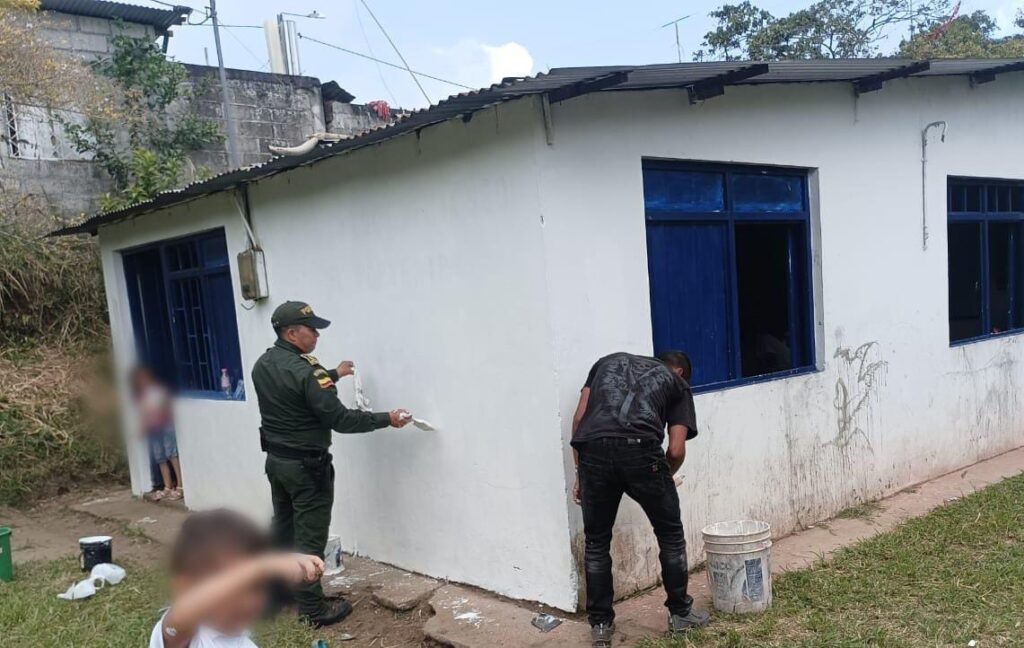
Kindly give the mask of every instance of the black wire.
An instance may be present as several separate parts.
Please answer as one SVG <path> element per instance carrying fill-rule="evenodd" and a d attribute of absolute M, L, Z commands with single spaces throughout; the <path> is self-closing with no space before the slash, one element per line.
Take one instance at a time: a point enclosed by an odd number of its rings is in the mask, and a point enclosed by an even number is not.
<path fill-rule="evenodd" d="M 396 64 L 352 50 L 316 39 L 305 35 L 300 32 L 298 34 L 299 38 L 307 40 L 359 57 L 380 63 L 387 66 L 402 70 L 415 75 L 470 90 L 477 90 L 477 88 L 452 81 L 424 73 L 411 70 L 404 66 Z"/>

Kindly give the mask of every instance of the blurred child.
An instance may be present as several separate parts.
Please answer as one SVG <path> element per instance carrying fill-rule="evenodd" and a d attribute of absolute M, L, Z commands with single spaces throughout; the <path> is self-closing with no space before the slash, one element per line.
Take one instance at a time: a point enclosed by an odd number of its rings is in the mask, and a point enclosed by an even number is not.
<path fill-rule="evenodd" d="M 148 367 L 140 366 L 135 369 L 132 375 L 132 387 L 134 400 L 141 418 L 142 428 L 146 436 L 151 458 L 158 465 L 163 481 L 163 491 L 154 491 L 151 498 L 156 501 L 163 499 L 174 500 L 181 499 L 183 485 L 171 405 L 171 396 L 169 391 Z M 172 481 L 172 467 L 176 481 Z"/>
<path fill-rule="evenodd" d="M 323 571 L 323 562 L 315 556 L 268 552 L 269 543 L 264 533 L 252 522 L 240 515 L 227 510 L 215 510 L 193 514 L 185 522 L 172 549 L 171 568 L 173 604 L 152 630 L 148 648 L 256 648 L 248 635 L 248 629 L 265 611 L 267 602 L 266 589 L 271 582 L 283 580 L 293 584 L 318 579 Z"/>

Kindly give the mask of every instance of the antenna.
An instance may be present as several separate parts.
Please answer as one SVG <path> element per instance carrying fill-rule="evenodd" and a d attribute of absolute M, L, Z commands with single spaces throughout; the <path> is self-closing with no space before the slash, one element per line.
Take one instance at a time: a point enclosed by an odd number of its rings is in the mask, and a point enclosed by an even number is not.
<path fill-rule="evenodd" d="M 679 23 L 691 17 L 691 15 L 687 15 L 662 25 L 661 28 L 666 28 L 670 26 L 674 27 L 676 45 L 678 62 L 682 64 L 682 55 L 683 51 L 681 45 L 679 31 Z"/>
<path fill-rule="evenodd" d="M 294 20 L 286 20 L 284 16 L 313 19 L 322 19 L 326 17 L 315 10 L 307 14 L 283 12 L 277 14 L 276 21 L 268 20 L 264 22 L 264 28 L 272 71 L 279 74 L 301 75 L 302 71 L 296 26 Z"/>

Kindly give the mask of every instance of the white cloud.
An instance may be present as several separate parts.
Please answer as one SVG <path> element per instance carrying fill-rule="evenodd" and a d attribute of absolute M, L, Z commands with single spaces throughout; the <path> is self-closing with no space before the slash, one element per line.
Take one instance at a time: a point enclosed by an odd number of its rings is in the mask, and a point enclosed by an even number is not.
<path fill-rule="evenodd" d="M 481 45 L 483 50 L 489 58 L 490 68 L 490 83 L 496 83 L 507 77 L 528 76 L 533 72 L 534 60 L 527 48 L 517 42 L 509 42 L 499 46 Z"/>
<path fill-rule="evenodd" d="M 997 7 L 992 15 L 995 19 L 1003 35 L 1011 33 L 1015 33 L 1019 31 L 1014 24 L 1019 10 L 1024 9 L 1024 0 L 1013 0 L 1002 4 Z"/>
<path fill-rule="evenodd" d="M 474 87 L 485 87 L 509 76 L 526 76 L 533 72 L 534 60 L 526 47 L 516 42 L 510 42 L 498 45 L 489 44 L 473 39 L 466 39 L 448 47 L 433 48 L 432 53 L 437 57 L 431 68 L 439 76 Z"/>

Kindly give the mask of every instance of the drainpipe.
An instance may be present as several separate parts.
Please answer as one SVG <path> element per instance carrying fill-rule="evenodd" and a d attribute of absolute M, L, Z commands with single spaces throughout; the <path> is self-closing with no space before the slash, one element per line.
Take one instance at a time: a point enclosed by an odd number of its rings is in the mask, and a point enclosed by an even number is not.
<path fill-rule="evenodd" d="M 947 125 L 946 121 L 936 121 L 928 124 L 923 128 L 921 136 L 921 145 L 922 155 L 921 159 L 922 171 L 922 250 L 926 252 L 928 239 L 927 220 L 927 152 L 929 131 L 934 128 L 941 128 L 940 142 L 944 142 L 946 137 Z"/>

